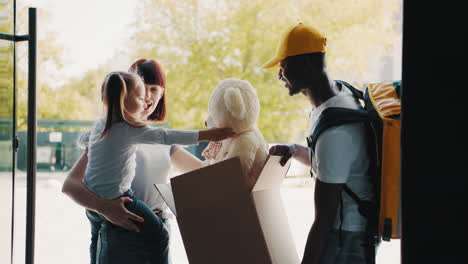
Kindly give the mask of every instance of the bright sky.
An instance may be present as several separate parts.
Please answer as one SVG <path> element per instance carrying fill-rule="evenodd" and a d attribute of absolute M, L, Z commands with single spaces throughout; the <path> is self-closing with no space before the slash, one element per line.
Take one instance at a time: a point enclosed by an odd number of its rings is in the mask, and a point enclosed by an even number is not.
<path fill-rule="evenodd" d="M 96 68 L 99 64 L 103 64 L 113 57 L 118 51 L 127 49 L 125 42 L 131 33 L 130 24 L 135 20 L 136 6 L 139 0 L 17 0 L 17 5 L 28 3 L 26 5 L 47 11 L 52 16 L 42 21 L 39 16 L 38 27 L 39 35 L 42 32 L 54 32 L 59 43 L 65 47 L 62 60 L 65 66 L 60 73 L 64 82 L 68 77 L 79 76 L 88 70 Z M 129 64 L 131 58 L 125 58 L 121 56 L 112 61 L 114 70 L 125 70 Z M 215 0 L 204 0 L 208 3 Z"/>
<path fill-rule="evenodd" d="M 34 7 L 47 10 L 52 16 L 45 25 L 45 21 L 38 21 L 38 32 L 43 31 L 51 31 L 55 32 L 59 43 L 65 47 L 63 60 L 66 66 L 63 73 L 65 78 L 80 75 L 84 72 L 95 67 L 98 64 L 104 63 L 109 59 L 120 49 L 125 49 L 124 42 L 130 33 L 129 28 L 129 24 L 135 19 L 134 16 L 137 0 L 18 0 L 27 3 L 27 7 Z"/>

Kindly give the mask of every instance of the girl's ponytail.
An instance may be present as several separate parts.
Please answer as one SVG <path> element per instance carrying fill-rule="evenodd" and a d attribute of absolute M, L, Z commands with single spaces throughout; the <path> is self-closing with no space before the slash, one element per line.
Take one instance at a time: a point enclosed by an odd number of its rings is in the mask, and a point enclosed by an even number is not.
<path fill-rule="evenodd" d="M 122 110 L 120 106 L 123 105 L 127 91 L 125 82 L 119 72 L 111 72 L 106 76 L 102 86 L 101 92 L 102 96 L 102 101 L 106 107 L 106 120 L 104 128 L 99 137 L 100 138 L 104 137 L 107 134 L 111 127 L 113 122 L 117 121 L 118 117 L 122 115 Z"/>
<path fill-rule="evenodd" d="M 104 128 L 99 137 L 99 139 L 107 135 L 113 123 L 116 122 L 123 121 L 135 127 L 141 127 L 147 124 L 139 120 L 135 120 L 129 117 L 124 102 L 130 88 L 134 89 L 140 77 L 136 74 L 124 72 L 110 72 L 105 78 L 101 88 L 102 100 L 103 103 L 106 107 L 106 120 Z"/>

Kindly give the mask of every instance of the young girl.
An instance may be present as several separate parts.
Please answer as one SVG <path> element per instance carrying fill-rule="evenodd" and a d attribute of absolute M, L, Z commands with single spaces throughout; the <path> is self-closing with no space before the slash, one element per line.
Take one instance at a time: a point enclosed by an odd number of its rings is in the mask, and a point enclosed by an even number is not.
<path fill-rule="evenodd" d="M 119 248 L 118 244 L 136 236 L 134 232 L 119 228 L 115 229 L 114 232 L 106 232 L 107 237 L 105 241 L 113 247 L 101 243 L 103 247 L 108 247 L 107 254 L 100 257 L 99 263 L 134 263 L 132 252 L 144 252 L 151 263 L 167 263 L 167 241 L 154 238 L 169 237 L 161 222 L 148 206 L 134 197 L 130 187 L 135 173 L 135 154 L 138 144 L 193 144 L 203 140 L 209 140 L 218 141 L 233 136 L 234 132 L 229 128 L 212 129 L 201 131 L 173 130 L 149 127 L 142 120 L 142 115 L 147 105 L 144 84 L 138 75 L 125 72 L 114 72 L 107 75 L 102 85 L 102 100 L 107 111 L 106 117 L 98 121 L 91 130 L 88 152 L 88 162 L 85 173 L 84 182 L 88 189 L 105 199 L 114 199 L 126 196 L 134 200 L 126 205 L 128 210 L 142 217 L 144 221 L 140 223 L 136 223 L 140 231 L 137 235 L 142 239 L 147 250 L 136 248 L 132 249 L 130 243 L 122 243 L 126 248 Z M 91 222 L 106 222 L 103 216 L 95 212 L 87 210 L 87 215 Z M 103 225 L 101 229 L 110 228 L 110 225 Z M 137 247 L 142 247 L 140 242 Z"/>

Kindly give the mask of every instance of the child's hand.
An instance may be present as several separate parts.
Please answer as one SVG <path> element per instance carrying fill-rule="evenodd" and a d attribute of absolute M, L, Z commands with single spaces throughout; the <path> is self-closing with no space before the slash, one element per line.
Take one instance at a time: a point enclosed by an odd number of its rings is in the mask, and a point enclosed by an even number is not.
<path fill-rule="evenodd" d="M 199 131 L 199 141 L 218 141 L 223 140 L 227 138 L 232 137 L 236 135 L 232 128 L 209 128 L 211 129 L 203 130 Z"/>

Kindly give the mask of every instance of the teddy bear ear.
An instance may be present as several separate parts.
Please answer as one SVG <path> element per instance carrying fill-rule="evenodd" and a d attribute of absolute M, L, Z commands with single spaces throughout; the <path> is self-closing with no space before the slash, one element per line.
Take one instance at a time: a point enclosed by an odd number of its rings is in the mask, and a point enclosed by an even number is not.
<path fill-rule="evenodd" d="M 241 93 L 240 93 L 239 89 L 233 88 L 227 88 L 224 95 L 224 101 L 226 108 L 230 113 L 231 115 L 237 119 L 241 120 L 245 118 L 246 112 L 246 111 L 243 98 Z"/>

